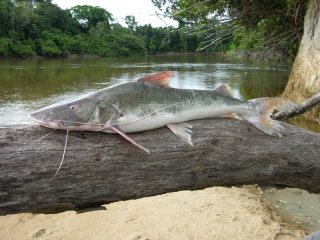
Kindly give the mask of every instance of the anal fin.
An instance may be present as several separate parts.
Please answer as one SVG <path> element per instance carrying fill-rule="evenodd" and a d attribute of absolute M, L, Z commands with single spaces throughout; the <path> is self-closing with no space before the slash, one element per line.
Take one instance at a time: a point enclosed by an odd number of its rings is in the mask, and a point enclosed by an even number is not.
<path fill-rule="evenodd" d="M 235 113 L 227 113 L 221 116 L 221 117 L 233 119 L 244 120 Z"/>
<path fill-rule="evenodd" d="M 168 128 L 182 140 L 192 146 L 193 146 L 192 138 L 190 133 L 193 131 L 189 128 L 192 128 L 192 125 L 187 123 L 177 123 L 175 124 L 171 123 L 166 125 Z"/>

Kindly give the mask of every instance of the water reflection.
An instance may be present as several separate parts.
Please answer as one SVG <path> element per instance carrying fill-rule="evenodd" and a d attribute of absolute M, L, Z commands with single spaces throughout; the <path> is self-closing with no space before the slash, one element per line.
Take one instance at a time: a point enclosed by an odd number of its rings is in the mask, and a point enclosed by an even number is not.
<path fill-rule="evenodd" d="M 291 122 L 289 123 L 293 124 L 302 128 L 309 129 L 315 132 L 319 132 L 320 134 L 320 122 L 316 121 L 314 121 L 304 118 L 302 114 L 301 116 L 294 117 L 289 119 L 288 122 Z"/>

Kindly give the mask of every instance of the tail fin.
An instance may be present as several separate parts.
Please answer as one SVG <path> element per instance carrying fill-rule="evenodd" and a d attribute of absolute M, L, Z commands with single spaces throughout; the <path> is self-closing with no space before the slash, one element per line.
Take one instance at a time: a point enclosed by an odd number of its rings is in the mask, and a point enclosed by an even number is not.
<path fill-rule="evenodd" d="M 247 102 L 251 105 L 252 111 L 242 115 L 243 118 L 260 130 L 267 134 L 271 136 L 275 136 L 282 137 L 284 128 L 278 121 L 272 119 L 271 116 L 276 109 L 278 111 L 289 112 L 298 107 L 295 104 L 289 101 L 282 98 L 274 97 L 276 98 L 270 98 L 264 97 L 266 98 L 262 98 L 252 99 Z"/>

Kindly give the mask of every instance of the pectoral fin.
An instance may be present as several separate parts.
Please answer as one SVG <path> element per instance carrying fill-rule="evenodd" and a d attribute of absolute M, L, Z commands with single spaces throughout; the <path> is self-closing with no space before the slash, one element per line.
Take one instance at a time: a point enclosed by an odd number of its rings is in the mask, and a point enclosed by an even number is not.
<path fill-rule="evenodd" d="M 179 123 L 175 124 L 171 123 L 166 125 L 168 128 L 182 140 L 189 144 L 189 145 L 193 146 L 192 138 L 190 133 L 193 131 L 189 128 L 192 128 L 192 125 L 187 123 Z"/>
<path fill-rule="evenodd" d="M 110 129 L 115 132 L 119 134 L 130 142 L 137 147 L 150 154 L 150 151 L 142 146 L 131 138 L 125 133 L 120 130 L 117 126 L 106 124 L 105 127 L 98 131 L 103 132 L 104 132 L 104 129 L 106 133 L 108 128 L 109 129 Z"/>
<path fill-rule="evenodd" d="M 111 125 L 109 125 L 108 128 L 119 134 L 133 144 L 139 148 L 143 150 L 149 154 L 150 154 L 150 151 L 149 150 L 145 148 L 141 145 L 136 142 L 125 133 L 121 131 L 118 127 Z"/>

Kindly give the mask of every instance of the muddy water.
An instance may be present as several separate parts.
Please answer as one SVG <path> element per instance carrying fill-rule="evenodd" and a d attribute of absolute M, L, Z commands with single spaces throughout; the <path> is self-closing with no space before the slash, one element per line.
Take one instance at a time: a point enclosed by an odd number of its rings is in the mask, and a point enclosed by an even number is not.
<path fill-rule="evenodd" d="M 302 227 L 309 232 L 313 232 L 320 229 L 320 194 L 311 194 L 304 190 L 299 189 L 295 188 L 284 188 L 280 189 L 274 188 L 268 188 L 263 191 L 263 196 L 270 204 L 271 208 L 275 211 L 284 219 L 294 225 Z"/>
<path fill-rule="evenodd" d="M 261 96 L 275 96 L 280 94 L 285 86 L 288 73 L 284 67 L 271 68 L 267 66 L 259 66 L 252 64 L 231 62 L 220 56 L 171 56 L 169 57 L 148 57 L 126 58 L 67 59 L 33 60 L 16 60 L 6 61 L 0 60 L 0 113 L 0 124 L 7 123 L 30 123 L 30 120 L 26 117 L 29 112 L 54 102 L 115 84 L 131 81 L 145 74 L 166 70 L 174 71 L 175 75 L 170 83 L 171 87 L 184 88 L 210 89 L 223 82 L 229 84 L 237 96 L 244 99 L 255 98 Z"/>

